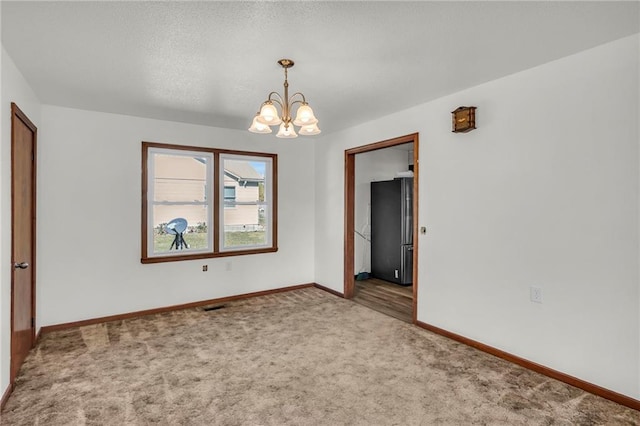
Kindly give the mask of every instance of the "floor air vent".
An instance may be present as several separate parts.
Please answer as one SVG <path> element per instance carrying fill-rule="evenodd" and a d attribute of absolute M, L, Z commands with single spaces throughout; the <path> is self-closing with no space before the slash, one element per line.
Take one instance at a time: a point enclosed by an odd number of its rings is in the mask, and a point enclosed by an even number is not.
<path fill-rule="evenodd" d="M 225 307 L 225 305 L 213 305 L 211 306 L 207 306 L 203 308 L 203 311 L 213 311 L 221 309 Z"/>

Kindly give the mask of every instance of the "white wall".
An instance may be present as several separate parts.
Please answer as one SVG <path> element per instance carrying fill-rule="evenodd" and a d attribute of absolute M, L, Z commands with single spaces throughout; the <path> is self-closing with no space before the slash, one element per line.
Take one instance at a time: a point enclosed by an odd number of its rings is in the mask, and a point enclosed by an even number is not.
<path fill-rule="evenodd" d="M 635 35 L 388 116 L 336 134 L 326 135 L 316 147 L 316 174 L 317 232 L 330 226 L 336 231 L 316 233 L 316 283 L 343 291 L 343 209 L 344 149 L 420 131 L 419 225 L 428 227 L 428 233 L 419 240 L 419 264 L 418 319 L 635 398 L 640 398 L 639 248 L 638 52 L 639 36 Z M 478 129 L 466 134 L 451 134 L 450 111 L 461 105 L 477 105 Z M 529 302 L 529 286 L 543 287 L 544 304 Z"/>
<path fill-rule="evenodd" d="M 0 96 L 1 101 L 0 110 L 1 115 L 0 154 L 0 256 L 2 267 L 0 267 L 0 395 L 2 395 L 9 384 L 10 368 L 10 352 L 11 262 L 11 102 L 15 102 L 34 124 L 39 127 L 40 121 L 40 103 L 33 91 L 2 46 L 0 67 L 1 71 L 0 84 L 1 91 Z"/>
<path fill-rule="evenodd" d="M 313 139 L 286 140 L 244 132 L 43 105 L 39 148 L 38 251 L 39 294 L 38 313 L 42 326 L 289 286 L 314 282 L 314 231 Z M 153 264 L 140 264 L 141 168 L 141 141 L 148 141 L 274 153 L 278 154 L 279 252 L 233 257 Z M 232 270 L 226 271 L 226 262 L 231 262 Z M 204 264 L 209 266 L 209 272 L 201 272 Z"/>
<path fill-rule="evenodd" d="M 355 156 L 355 192 L 354 196 L 355 216 L 354 220 L 355 230 L 370 238 L 370 182 L 375 181 L 391 180 L 396 177 L 396 172 L 407 171 L 409 163 L 407 151 L 393 147 L 384 149 L 362 153 Z M 370 242 L 356 234 L 354 238 L 354 274 L 361 272 L 371 272 L 371 261 Z"/>

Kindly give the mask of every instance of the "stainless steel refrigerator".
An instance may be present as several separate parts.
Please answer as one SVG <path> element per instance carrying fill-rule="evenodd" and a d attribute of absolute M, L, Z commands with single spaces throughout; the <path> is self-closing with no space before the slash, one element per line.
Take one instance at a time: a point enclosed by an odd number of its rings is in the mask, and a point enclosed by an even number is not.
<path fill-rule="evenodd" d="M 371 272 L 373 277 L 403 285 L 411 285 L 413 280 L 412 274 L 413 268 L 413 178 L 398 178 L 388 181 L 371 182 Z"/>

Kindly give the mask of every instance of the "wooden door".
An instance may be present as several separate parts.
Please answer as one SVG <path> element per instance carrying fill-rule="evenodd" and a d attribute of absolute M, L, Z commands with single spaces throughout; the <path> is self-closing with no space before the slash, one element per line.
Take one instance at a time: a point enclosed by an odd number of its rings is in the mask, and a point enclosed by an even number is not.
<path fill-rule="evenodd" d="M 12 102 L 12 266 L 11 309 L 11 362 L 10 379 L 12 383 L 17 375 L 24 360 L 35 342 L 35 231 L 36 172 L 35 167 L 37 129 L 22 111 Z"/>

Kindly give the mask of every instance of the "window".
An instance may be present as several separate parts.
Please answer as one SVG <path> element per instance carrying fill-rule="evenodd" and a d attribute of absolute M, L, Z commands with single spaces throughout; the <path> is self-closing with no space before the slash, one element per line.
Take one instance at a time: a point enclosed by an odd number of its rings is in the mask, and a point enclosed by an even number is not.
<path fill-rule="evenodd" d="M 233 208 L 237 205 L 235 204 L 236 198 L 236 187 L 234 186 L 225 186 L 224 189 L 224 207 L 227 208 Z"/>
<path fill-rule="evenodd" d="M 150 263 L 277 251 L 276 204 L 276 154 L 270 154 L 232 151 L 142 142 L 142 263 Z"/>
<path fill-rule="evenodd" d="M 150 148 L 147 154 L 148 160 L 147 165 L 150 178 L 147 183 L 148 195 L 148 255 L 153 256 L 167 255 L 175 251 L 187 250 L 191 252 L 205 252 L 211 250 L 213 246 L 212 234 L 209 230 L 212 219 L 213 206 L 211 204 L 213 197 L 207 194 L 212 189 L 213 157 L 212 153 L 183 150 L 174 150 L 159 148 Z M 196 229 L 205 231 L 194 233 Z"/>
<path fill-rule="evenodd" d="M 225 182 L 224 207 L 221 217 L 222 221 L 221 231 L 221 246 L 223 250 L 234 250 L 246 247 L 270 245 L 270 236 L 268 224 L 270 222 L 269 207 L 271 203 L 271 192 L 267 189 L 272 187 L 271 180 L 272 158 L 252 157 L 244 155 L 226 154 L 220 154 L 220 160 L 221 166 L 220 170 L 221 178 Z M 227 200 L 227 188 L 233 191 L 233 199 Z M 226 186 L 232 184 L 236 186 Z"/>

